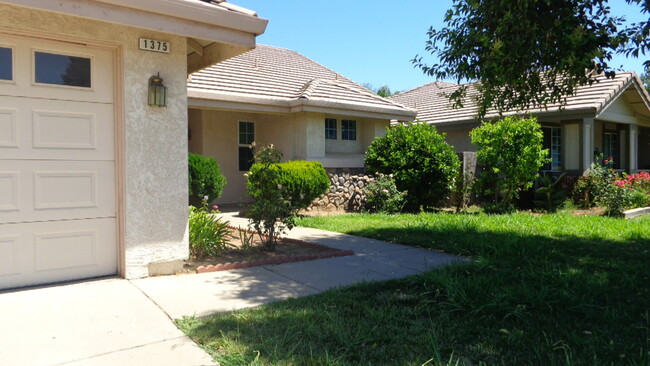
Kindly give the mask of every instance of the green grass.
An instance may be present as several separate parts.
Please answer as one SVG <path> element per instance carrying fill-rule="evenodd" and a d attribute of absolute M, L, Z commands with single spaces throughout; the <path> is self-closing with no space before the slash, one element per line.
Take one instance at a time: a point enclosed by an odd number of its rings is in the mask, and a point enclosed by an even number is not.
<path fill-rule="evenodd" d="M 634 221 L 599 217 L 578 217 L 562 214 L 539 216 L 520 214 L 499 216 L 439 214 L 413 215 L 354 215 L 301 219 L 298 224 L 439 250 L 470 257 L 472 261 L 400 280 L 360 285 L 204 319 L 187 318 L 179 321 L 179 326 L 224 365 L 447 365 L 650 365 L 650 217 Z"/>

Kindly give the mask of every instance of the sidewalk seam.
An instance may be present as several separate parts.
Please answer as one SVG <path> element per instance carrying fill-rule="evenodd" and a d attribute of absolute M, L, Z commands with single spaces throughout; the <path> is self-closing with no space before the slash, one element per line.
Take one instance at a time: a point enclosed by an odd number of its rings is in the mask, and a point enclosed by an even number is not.
<path fill-rule="evenodd" d="M 134 346 L 115 350 L 99 354 L 94 354 L 90 356 L 73 360 L 66 361 L 52 365 L 55 366 L 60 366 L 82 361 L 85 360 L 90 360 L 99 357 L 116 353 L 134 349 L 141 348 L 146 346 L 169 341 L 186 339 L 190 341 L 200 349 L 201 349 L 198 345 L 187 336 L 185 335 L 176 337 L 164 339 L 148 343 L 141 344 Z"/>

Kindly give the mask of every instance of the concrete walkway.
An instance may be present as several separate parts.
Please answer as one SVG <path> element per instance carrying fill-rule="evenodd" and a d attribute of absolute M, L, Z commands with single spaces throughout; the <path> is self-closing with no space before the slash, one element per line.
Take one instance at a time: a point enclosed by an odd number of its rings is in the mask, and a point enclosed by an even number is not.
<path fill-rule="evenodd" d="M 193 275 L 153 277 L 129 281 L 112 279 L 0 293 L 0 311 L 3 328 L 0 339 L 2 365 L 212 365 L 210 357 L 177 329 L 171 320 L 191 315 L 204 316 L 217 312 L 230 311 L 288 298 L 313 294 L 335 287 L 348 285 L 364 281 L 380 281 L 415 274 L 462 259 L 445 254 L 363 238 L 306 228 L 295 228 L 287 235 L 292 238 L 320 244 L 340 249 L 353 250 L 356 255 L 350 256 Z M 229 214 L 223 214 L 232 224 L 247 227 L 247 221 Z"/>

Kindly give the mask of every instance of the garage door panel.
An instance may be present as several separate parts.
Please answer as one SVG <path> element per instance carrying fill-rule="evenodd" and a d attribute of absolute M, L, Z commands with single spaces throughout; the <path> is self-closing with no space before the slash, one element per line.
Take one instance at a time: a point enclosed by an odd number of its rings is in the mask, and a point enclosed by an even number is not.
<path fill-rule="evenodd" d="M 0 212 L 4 212 L 19 211 L 19 179 L 18 181 L 19 172 L 15 171 L 7 171 L 3 172 L 0 172 Z"/>
<path fill-rule="evenodd" d="M 114 109 L 112 105 L 77 102 L 66 102 L 47 100 L 26 100 L 22 98 L 4 97 L 0 96 L 0 106 L 14 105 L 19 107 L 14 109 L 0 108 L 0 158 L 5 159 L 37 159 L 60 160 L 114 160 L 115 153 L 114 140 L 115 131 L 114 120 Z"/>
<path fill-rule="evenodd" d="M 37 284 L 47 282 L 56 282 L 88 277 L 111 275 L 116 274 L 117 252 L 115 244 L 115 219 L 94 219 L 92 220 L 74 220 L 54 222 L 7 224 L 0 224 L 0 289 Z"/>
<path fill-rule="evenodd" d="M 0 223 L 34 221 L 60 220 L 111 217 L 116 216 L 115 191 L 115 171 L 114 162 L 66 161 L 43 161 L 37 160 L 31 161 L 7 160 L 2 163 L 9 170 L 0 172 L 0 187 L 6 187 L 6 191 L 0 192 Z"/>
<path fill-rule="evenodd" d="M 0 42 L 0 289 L 116 274 L 117 268 L 116 170 L 115 160 L 114 50 L 84 46 L 80 43 L 71 43 L 2 34 Z"/>
<path fill-rule="evenodd" d="M 0 108 L 0 147 L 5 147 L 14 148 L 18 146 L 18 130 L 17 109 Z"/>
<path fill-rule="evenodd" d="M 0 276 L 17 275 L 20 273 L 20 265 L 18 259 L 19 248 L 18 235 L 11 236 L 0 237 Z"/>
<path fill-rule="evenodd" d="M 114 61 L 114 55 L 112 50 L 98 49 L 82 45 L 66 43 L 54 43 L 43 40 L 31 40 L 25 43 L 25 38 L 7 35 L 2 35 L 2 47 L 10 48 L 16 63 L 15 71 L 12 82 L 4 82 L 0 91 L 0 95 L 20 96 L 25 97 L 76 101 L 82 100 L 100 103 L 113 103 L 114 97 L 113 89 L 114 81 L 113 77 Z M 51 60 L 47 58 L 38 58 L 37 54 L 55 55 L 66 56 L 73 60 L 89 60 L 90 87 L 82 87 L 51 84 L 46 80 L 39 83 L 36 77 L 37 70 L 52 66 Z"/>

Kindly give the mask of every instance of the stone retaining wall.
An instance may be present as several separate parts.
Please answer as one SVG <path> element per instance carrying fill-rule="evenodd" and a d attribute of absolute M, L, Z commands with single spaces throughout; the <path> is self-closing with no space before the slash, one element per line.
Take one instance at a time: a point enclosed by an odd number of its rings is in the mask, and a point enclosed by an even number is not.
<path fill-rule="evenodd" d="M 326 194 L 313 201 L 311 207 L 307 208 L 307 211 L 322 211 L 326 212 L 339 211 L 344 211 L 359 212 L 365 206 L 366 198 L 363 188 L 369 183 L 374 181 L 374 177 L 364 173 L 362 169 L 326 169 L 331 183 L 329 190 Z"/>

